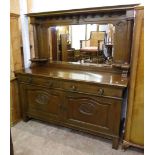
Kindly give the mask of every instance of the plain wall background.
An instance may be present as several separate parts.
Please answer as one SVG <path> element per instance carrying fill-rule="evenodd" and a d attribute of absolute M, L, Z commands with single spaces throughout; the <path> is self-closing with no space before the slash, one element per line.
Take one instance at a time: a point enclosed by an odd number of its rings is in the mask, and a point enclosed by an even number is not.
<path fill-rule="evenodd" d="M 48 11 L 63 10 L 72 9 L 81 8 L 94 7 L 107 6 L 116 5 L 131 4 L 135 4 L 139 3 L 143 4 L 145 2 L 142 0 L 27 0 L 28 8 L 28 13 L 33 12 L 44 12 Z"/>

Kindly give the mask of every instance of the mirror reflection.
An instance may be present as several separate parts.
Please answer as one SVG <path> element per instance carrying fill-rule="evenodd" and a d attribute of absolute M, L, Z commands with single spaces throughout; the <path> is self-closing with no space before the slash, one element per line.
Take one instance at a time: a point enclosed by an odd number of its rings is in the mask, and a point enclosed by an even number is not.
<path fill-rule="evenodd" d="M 74 25 L 58 26 L 54 26 L 49 28 L 49 33 L 48 39 L 49 37 L 50 58 L 51 60 L 58 61 L 76 62 L 85 63 L 95 63 L 100 64 L 107 63 L 111 63 L 113 58 L 114 48 L 114 41 L 115 27 L 111 24 L 101 24 L 103 25 L 97 24 L 86 24 L 84 25 Z"/>

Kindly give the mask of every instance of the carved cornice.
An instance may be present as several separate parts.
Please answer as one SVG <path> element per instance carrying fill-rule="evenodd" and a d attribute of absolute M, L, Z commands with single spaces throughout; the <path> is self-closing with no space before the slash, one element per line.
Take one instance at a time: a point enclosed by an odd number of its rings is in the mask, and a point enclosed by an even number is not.
<path fill-rule="evenodd" d="M 132 5 L 127 5 L 113 6 L 101 7 L 87 8 L 81 9 L 65 10 L 48 12 L 34 13 L 25 14 L 29 17 L 30 17 L 30 23 L 32 24 L 36 24 L 48 26 L 57 25 L 69 25 L 80 24 L 103 23 L 110 23 L 115 24 L 115 21 L 120 20 L 124 20 L 128 18 L 130 18 L 128 19 L 134 18 L 133 8 L 139 4 L 134 4 Z"/>
<path fill-rule="evenodd" d="M 54 11 L 48 12 L 32 13 L 26 14 L 27 16 L 32 17 L 38 17 L 53 16 L 63 15 L 76 14 L 76 15 L 79 14 L 95 13 L 98 12 L 96 13 L 103 12 L 108 12 L 112 10 L 115 11 L 121 11 L 125 10 L 124 11 L 129 9 L 133 9 L 134 7 L 140 5 L 138 4 L 132 4 L 128 5 L 122 5 L 112 6 L 98 7 L 88 8 L 78 9 L 66 10 Z"/>

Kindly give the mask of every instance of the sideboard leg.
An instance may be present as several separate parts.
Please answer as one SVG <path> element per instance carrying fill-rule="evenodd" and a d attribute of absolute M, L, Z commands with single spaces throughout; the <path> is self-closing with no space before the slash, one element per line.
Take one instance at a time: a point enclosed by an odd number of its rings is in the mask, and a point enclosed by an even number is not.
<path fill-rule="evenodd" d="M 116 138 L 113 138 L 112 144 L 112 148 L 117 149 L 118 149 L 119 143 L 119 137 L 114 137 Z"/>
<path fill-rule="evenodd" d="M 29 117 L 25 115 L 24 117 L 23 115 L 23 121 L 26 122 L 27 122 L 31 119 Z"/>
<path fill-rule="evenodd" d="M 128 142 L 124 141 L 123 140 L 122 148 L 124 151 L 128 149 L 130 146 L 130 144 Z"/>

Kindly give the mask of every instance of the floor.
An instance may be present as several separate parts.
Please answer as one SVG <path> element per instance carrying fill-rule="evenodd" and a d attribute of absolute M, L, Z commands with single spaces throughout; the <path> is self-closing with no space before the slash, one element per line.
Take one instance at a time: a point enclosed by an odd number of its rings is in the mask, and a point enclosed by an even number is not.
<path fill-rule="evenodd" d="M 61 127 L 60 127 L 34 120 L 30 120 L 30 121 L 26 123 L 22 121 L 17 124 L 13 127 L 11 128 L 11 132 L 13 141 L 14 149 L 14 155 L 142 155 L 144 154 L 142 150 L 135 149 L 131 148 L 125 151 L 120 148 L 117 150 L 112 149 L 111 140 L 109 140 L 101 138 L 84 133 L 69 129 Z"/>

